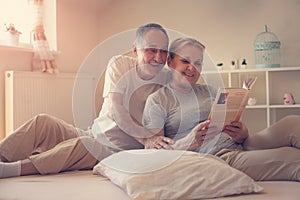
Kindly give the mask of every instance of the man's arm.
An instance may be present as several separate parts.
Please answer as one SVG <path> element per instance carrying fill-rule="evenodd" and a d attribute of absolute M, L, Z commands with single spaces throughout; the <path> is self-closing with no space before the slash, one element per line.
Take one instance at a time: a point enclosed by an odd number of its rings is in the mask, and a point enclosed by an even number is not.
<path fill-rule="evenodd" d="M 152 129 L 151 132 L 153 132 L 154 136 L 145 140 L 145 144 L 151 148 L 161 149 L 178 150 L 194 150 L 201 146 L 202 145 L 208 129 L 209 124 L 209 120 L 206 121 L 199 124 L 195 127 L 192 130 L 187 136 L 176 141 L 172 140 L 171 138 L 165 137 L 164 136 L 164 130 L 160 130 Z"/>
<path fill-rule="evenodd" d="M 151 137 L 144 140 L 144 144 L 146 149 L 164 149 L 171 150 L 175 149 L 171 146 L 176 142 L 172 139 L 164 136 L 164 130 L 162 130 L 152 129 L 151 131 L 154 135 Z"/>
<path fill-rule="evenodd" d="M 123 103 L 123 95 L 120 93 L 110 93 L 108 97 L 110 99 L 111 103 L 111 107 L 110 109 L 112 116 L 119 128 L 145 146 L 145 148 L 154 148 L 158 145 L 157 140 L 166 141 L 170 143 L 172 143 L 171 139 L 163 137 L 161 134 L 157 135 L 140 125 L 135 121 L 132 118 L 130 114 L 124 106 Z"/>

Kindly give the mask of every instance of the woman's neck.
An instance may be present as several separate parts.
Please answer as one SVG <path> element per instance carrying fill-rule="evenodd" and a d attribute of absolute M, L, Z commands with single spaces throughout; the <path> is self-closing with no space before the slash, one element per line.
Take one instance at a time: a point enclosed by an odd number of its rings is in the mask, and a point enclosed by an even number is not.
<path fill-rule="evenodd" d="M 171 79 L 169 83 L 170 87 L 174 89 L 179 92 L 184 93 L 189 93 L 192 89 L 192 85 L 188 84 L 189 83 L 182 84 L 178 84 L 178 81 L 173 79 Z"/>

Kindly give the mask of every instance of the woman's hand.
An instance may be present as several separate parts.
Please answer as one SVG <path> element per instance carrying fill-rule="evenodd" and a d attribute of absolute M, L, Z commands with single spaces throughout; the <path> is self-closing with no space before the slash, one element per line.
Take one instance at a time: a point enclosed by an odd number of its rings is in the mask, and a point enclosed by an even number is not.
<path fill-rule="evenodd" d="M 174 149 L 183 150 L 192 150 L 196 149 L 202 145 L 206 135 L 210 121 L 208 119 L 207 121 L 200 123 L 195 127 L 192 130 L 188 135 L 183 138 L 180 139 L 173 145 Z"/>
<path fill-rule="evenodd" d="M 234 141 L 238 143 L 242 143 L 246 140 L 249 135 L 247 127 L 240 121 L 234 121 L 236 122 L 232 122 L 230 125 L 226 125 L 223 131 L 225 133 Z"/>
<path fill-rule="evenodd" d="M 176 142 L 170 138 L 158 135 L 156 135 L 149 138 L 145 139 L 144 140 L 144 145 L 145 149 L 162 149 L 173 150 L 173 147 L 170 145 L 172 145 Z"/>

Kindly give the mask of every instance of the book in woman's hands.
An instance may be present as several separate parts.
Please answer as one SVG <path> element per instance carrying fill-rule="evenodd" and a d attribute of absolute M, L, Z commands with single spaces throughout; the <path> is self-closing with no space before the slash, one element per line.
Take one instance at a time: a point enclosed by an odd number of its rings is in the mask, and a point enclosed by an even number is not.
<path fill-rule="evenodd" d="M 250 91 L 255 83 L 258 77 L 253 77 L 255 78 L 250 78 L 246 79 L 243 83 L 243 88 L 220 88 L 218 91 L 209 116 L 210 123 L 210 127 L 214 127 L 216 130 L 221 131 L 223 130 L 225 125 L 229 125 L 234 121 L 239 121 L 244 109 L 245 109 L 249 96 Z"/>

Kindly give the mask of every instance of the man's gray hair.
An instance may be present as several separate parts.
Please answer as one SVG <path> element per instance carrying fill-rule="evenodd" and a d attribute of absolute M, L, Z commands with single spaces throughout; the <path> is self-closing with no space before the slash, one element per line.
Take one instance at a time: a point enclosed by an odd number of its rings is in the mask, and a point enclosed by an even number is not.
<path fill-rule="evenodd" d="M 156 29 L 154 30 L 159 30 L 164 33 L 168 40 L 169 40 L 169 38 L 167 32 L 161 25 L 154 23 L 148 23 L 148 24 L 141 26 L 137 29 L 134 44 L 135 45 L 137 46 L 141 44 L 143 40 L 146 33 L 151 30 Z"/>

